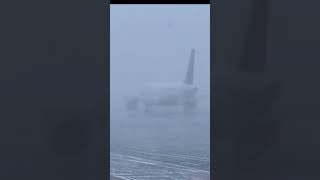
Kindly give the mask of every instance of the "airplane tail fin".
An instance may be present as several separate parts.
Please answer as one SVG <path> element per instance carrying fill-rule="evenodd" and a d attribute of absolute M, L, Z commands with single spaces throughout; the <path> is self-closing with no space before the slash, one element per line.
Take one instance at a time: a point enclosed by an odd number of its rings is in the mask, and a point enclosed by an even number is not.
<path fill-rule="evenodd" d="M 191 51 L 190 58 L 187 71 L 186 74 L 184 82 L 186 84 L 191 84 L 189 85 L 193 84 L 194 78 L 194 67 L 195 55 L 195 51 L 193 48 Z"/>

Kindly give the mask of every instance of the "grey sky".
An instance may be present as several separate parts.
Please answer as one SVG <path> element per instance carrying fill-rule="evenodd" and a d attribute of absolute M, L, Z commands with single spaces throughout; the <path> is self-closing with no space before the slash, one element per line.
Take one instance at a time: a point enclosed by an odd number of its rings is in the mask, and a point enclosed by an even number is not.
<path fill-rule="evenodd" d="M 196 49 L 195 84 L 199 85 L 202 94 L 209 95 L 210 75 L 210 5 L 111 5 L 110 10 L 111 18 L 110 16 L 111 60 L 111 100 L 116 98 L 117 95 L 136 93 L 144 83 L 153 82 L 172 82 L 181 81 L 184 79 L 186 68 L 192 47 Z"/>
<path fill-rule="evenodd" d="M 111 78 L 110 91 L 111 101 L 110 118 L 111 174 L 124 174 L 128 177 L 133 173 L 135 178 L 146 178 L 155 179 L 158 174 L 162 174 L 157 178 L 194 179 L 209 179 L 210 159 L 210 62 L 210 5 L 110 5 L 110 31 L 111 61 L 110 74 Z M 164 116 L 149 116 L 143 113 L 136 112 L 125 112 L 124 96 L 137 95 L 147 82 L 183 82 L 192 48 L 196 49 L 194 80 L 199 89 L 199 102 L 194 116 L 187 117 L 182 114 L 175 113 L 161 114 Z M 177 156 L 172 158 L 177 155 L 206 158 L 197 164 L 189 165 L 195 162 Z M 202 171 L 187 173 L 181 168 L 171 168 L 175 165 L 202 169 Z M 159 163 L 164 162 L 164 166 L 155 165 L 136 160 L 136 158 L 146 161 L 158 159 Z M 168 161 L 173 166 L 167 167 Z M 171 157 L 166 159 L 164 153 Z M 134 157 L 134 160 L 127 157 Z"/>

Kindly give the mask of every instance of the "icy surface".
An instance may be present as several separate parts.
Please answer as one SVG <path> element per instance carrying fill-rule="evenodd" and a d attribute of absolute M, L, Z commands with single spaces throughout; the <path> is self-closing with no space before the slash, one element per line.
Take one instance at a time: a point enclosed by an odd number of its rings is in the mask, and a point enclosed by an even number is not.
<path fill-rule="evenodd" d="M 209 113 L 201 112 L 196 112 L 192 115 L 186 116 L 179 112 L 174 112 L 168 113 L 158 112 L 151 115 L 145 115 L 140 112 L 130 114 L 124 113 L 112 114 L 111 123 L 111 160 L 110 165 L 111 179 L 148 180 L 172 179 L 177 180 L 210 180 L 210 142 Z"/>

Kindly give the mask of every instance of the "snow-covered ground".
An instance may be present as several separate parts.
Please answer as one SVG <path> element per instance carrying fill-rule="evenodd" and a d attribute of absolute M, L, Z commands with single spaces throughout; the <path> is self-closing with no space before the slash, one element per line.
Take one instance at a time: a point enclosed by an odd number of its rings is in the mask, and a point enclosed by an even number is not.
<path fill-rule="evenodd" d="M 178 112 L 158 112 L 153 115 L 145 115 L 139 112 L 129 114 L 120 110 L 116 111 L 111 111 L 111 136 L 110 173 L 111 179 L 138 180 L 206 180 L 210 180 L 210 113 L 200 110 L 192 115 L 186 116 Z"/>

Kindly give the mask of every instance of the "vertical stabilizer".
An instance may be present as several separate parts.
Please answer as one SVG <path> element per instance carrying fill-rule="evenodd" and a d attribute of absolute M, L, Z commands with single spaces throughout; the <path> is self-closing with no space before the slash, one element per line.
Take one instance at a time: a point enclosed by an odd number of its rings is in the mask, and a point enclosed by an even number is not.
<path fill-rule="evenodd" d="M 194 72 L 194 68 L 195 54 L 195 50 L 193 49 L 192 48 L 190 58 L 187 71 L 186 74 L 184 82 L 186 84 L 191 84 L 189 85 L 193 84 L 194 74 L 193 76 Z"/>

